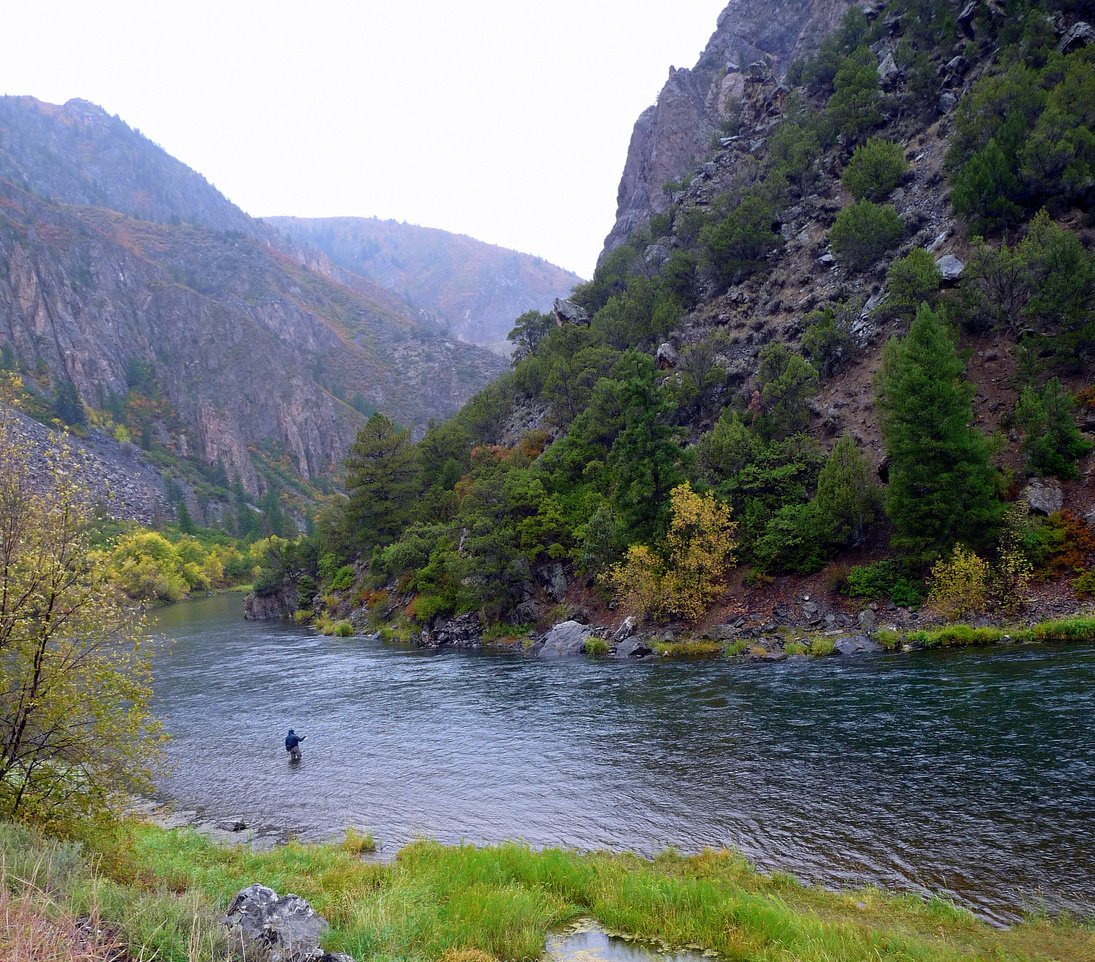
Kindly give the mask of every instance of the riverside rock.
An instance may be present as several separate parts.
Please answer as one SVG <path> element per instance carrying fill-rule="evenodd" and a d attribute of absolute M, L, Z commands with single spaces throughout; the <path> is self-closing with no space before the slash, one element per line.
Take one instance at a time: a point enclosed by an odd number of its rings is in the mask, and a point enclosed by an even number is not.
<path fill-rule="evenodd" d="M 255 884 L 239 891 L 223 920 L 233 941 L 239 944 L 247 958 L 269 962 L 354 962 L 349 956 L 324 952 L 319 945 L 320 940 L 329 928 L 328 922 L 316 912 L 306 900 L 292 893 L 281 898 L 271 887 Z"/>
<path fill-rule="evenodd" d="M 884 651 L 883 646 L 873 641 L 866 634 L 842 636 L 835 641 L 834 651 L 840 655 L 847 656 Z"/>
<path fill-rule="evenodd" d="M 567 621 L 555 625 L 544 637 L 539 649 L 539 657 L 546 658 L 569 657 L 583 653 L 585 641 L 592 635 L 592 628 L 575 621 Z"/>

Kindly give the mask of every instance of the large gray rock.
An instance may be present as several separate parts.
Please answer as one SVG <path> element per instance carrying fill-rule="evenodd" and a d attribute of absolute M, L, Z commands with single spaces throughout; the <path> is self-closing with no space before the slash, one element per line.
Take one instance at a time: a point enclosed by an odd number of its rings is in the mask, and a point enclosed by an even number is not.
<path fill-rule="evenodd" d="M 1062 509 L 1064 501 L 1064 495 L 1059 483 L 1038 479 L 1030 481 L 1021 496 L 1027 503 L 1034 514 L 1050 515 Z"/>
<path fill-rule="evenodd" d="M 592 629 L 575 621 L 567 621 L 556 625 L 545 635 L 539 650 L 539 657 L 546 658 L 567 657 L 580 655 L 583 651 L 586 639 L 592 634 Z"/>
<path fill-rule="evenodd" d="M 613 644 L 618 645 L 630 638 L 634 635 L 636 628 L 636 623 L 634 617 L 627 616 L 612 635 L 610 640 Z"/>
<path fill-rule="evenodd" d="M 318 944 L 330 926 L 303 898 L 292 894 L 281 897 L 271 888 L 256 884 L 239 891 L 224 918 L 231 940 L 242 949 L 247 959 L 265 962 L 354 962 L 349 956 L 326 953 Z"/>
<path fill-rule="evenodd" d="M 679 360 L 678 352 L 670 342 L 664 342 L 658 346 L 655 358 L 658 367 L 663 370 L 675 369 Z"/>
<path fill-rule="evenodd" d="M 844 656 L 856 655 L 866 653 L 879 652 L 883 650 L 882 646 L 871 640 L 866 634 L 842 636 L 836 640 L 834 651 L 838 654 Z"/>
<path fill-rule="evenodd" d="M 961 277 L 965 269 L 965 263 L 952 254 L 946 254 L 936 260 L 936 265 L 940 272 L 944 283 L 954 283 Z"/>
<path fill-rule="evenodd" d="M 654 653 L 644 639 L 636 636 L 631 636 L 619 644 L 615 649 L 613 655 L 618 658 L 641 658 L 650 656 Z"/>

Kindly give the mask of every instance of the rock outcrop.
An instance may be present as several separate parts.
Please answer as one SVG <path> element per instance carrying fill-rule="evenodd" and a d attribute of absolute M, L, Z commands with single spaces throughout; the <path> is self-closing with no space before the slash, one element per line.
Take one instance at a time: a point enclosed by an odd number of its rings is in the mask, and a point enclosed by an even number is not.
<path fill-rule="evenodd" d="M 731 0 L 718 19 L 717 28 L 694 69 L 673 69 L 655 104 L 641 114 L 634 129 L 618 193 L 617 221 L 605 241 L 605 253 L 611 251 L 655 213 L 668 209 L 672 200 L 662 187 L 694 172 L 695 165 L 708 153 L 712 139 L 723 126 L 732 123 L 749 79 L 750 65 L 757 64 L 781 77 L 794 57 L 815 46 L 826 33 L 838 24 L 852 0 Z"/>
<path fill-rule="evenodd" d="M 419 634 L 414 642 L 419 648 L 435 649 L 477 650 L 483 646 L 482 629 L 478 614 L 470 613 L 449 619 L 438 619 Z"/>
<path fill-rule="evenodd" d="M 592 628 L 575 621 L 567 621 L 556 625 L 546 634 L 538 646 L 538 653 L 540 658 L 549 658 L 570 657 L 582 654 L 586 640 L 592 635 Z"/>

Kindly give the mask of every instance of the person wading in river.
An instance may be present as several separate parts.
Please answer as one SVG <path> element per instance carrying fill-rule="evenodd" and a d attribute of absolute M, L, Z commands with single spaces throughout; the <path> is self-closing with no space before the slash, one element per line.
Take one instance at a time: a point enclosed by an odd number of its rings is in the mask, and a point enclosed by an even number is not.
<path fill-rule="evenodd" d="M 291 762 L 299 762 L 301 759 L 300 745 L 308 736 L 298 736 L 293 729 L 289 729 L 288 733 L 285 739 L 285 747 L 289 754 Z"/>

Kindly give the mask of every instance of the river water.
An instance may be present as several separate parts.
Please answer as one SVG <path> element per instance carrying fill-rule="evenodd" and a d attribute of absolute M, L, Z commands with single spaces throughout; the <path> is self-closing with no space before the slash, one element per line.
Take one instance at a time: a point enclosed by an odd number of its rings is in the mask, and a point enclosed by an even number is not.
<path fill-rule="evenodd" d="M 479 843 L 520 837 L 537 846 L 625 849 L 649 854 L 671 845 L 685 851 L 726 844 L 742 851 L 760 865 L 833 887 L 864 883 L 946 894 L 999 921 L 1042 907 L 1095 916 L 1095 647 L 1043 647 L 785 661 L 777 664 L 598 662 L 584 659 L 544 662 L 514 654 L 421 652 L 361 639 L 324 638 L 292 625 L 243 622 L 240 596 L 220 596 L 173 606 L 157 613 L 155 630 L 176 640 L 157 660 L 156 708 L 174 737 L 168 750 L 173 769 L 159 786 L 164 797 L 207 813 L 286 828 L 311 841 L 340 837 L 347 826 L 374 831 L 388 855 L 416 836 Z M 288 726 L 309 736 L 300 767 L 290 767 L 281 741 Z"/>

